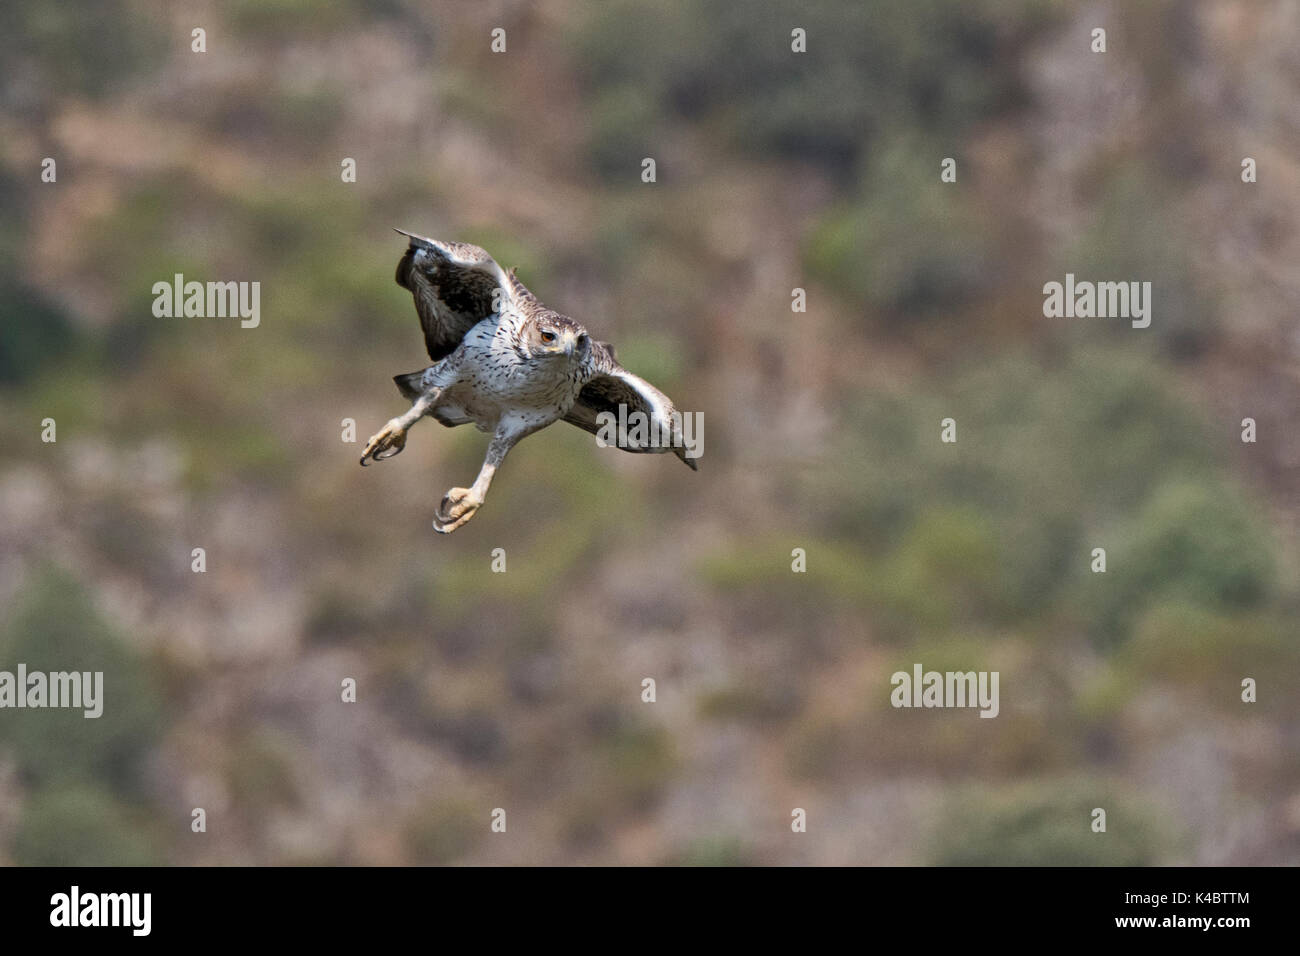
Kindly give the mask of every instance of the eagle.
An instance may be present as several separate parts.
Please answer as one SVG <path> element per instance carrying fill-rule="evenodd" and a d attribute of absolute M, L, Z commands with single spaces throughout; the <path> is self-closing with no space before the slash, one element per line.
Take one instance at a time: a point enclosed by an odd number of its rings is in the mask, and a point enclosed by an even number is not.
<path fill-rule="evenodd" d="M 434 513 L 433 528 L 449 534 L 467 523 L 480 510 L 495 473 L 512 447 L 529 435 L 561 419 L 599 436 L 603 432 L 622 450 L 638 453 L 671 451 L 695 471 L 698 455 L 688 449 L 682 433 L 681 417 L 666 394 L 619 365 L 612 345 L 594 339 L 578 321 L 543 306 L 511 270 L 504 270 L 485 250 L 472 244 L 431 239 L 398 229 L 410 242 L 396 269 L 396 283 L 411 292 L 432 364 L 422 370 L 393 377 L 398 389 L 413 404 L 406 413 L 390 420 L 365 446 L 360 464 L 392 458 L 404 449 L 408 430 L 425 415 L 449 427 L 469 423 L 492 435 L 482 467 L 470 488 L 450 488 Z M 626 424 L 636 420 L 649 427 L 631 430 Z"/>

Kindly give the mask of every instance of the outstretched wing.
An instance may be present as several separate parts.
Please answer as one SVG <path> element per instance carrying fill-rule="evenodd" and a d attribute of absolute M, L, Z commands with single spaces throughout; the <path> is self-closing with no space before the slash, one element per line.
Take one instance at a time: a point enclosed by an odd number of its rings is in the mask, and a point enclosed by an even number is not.
<path fill-rule="evenodd" d="M 698 470 L 697 456 L 688 456 L 681 428 L 681 418 L 668 397 L 648 382 L 625 369 L 617 362 L 613 346 L 602 342 L 592 342 L 593 360 L 598 372 L 583 388 L 565 420 L 594 434 L 601 434 L 605 421 L 612 421 L 618 429 L 613 434 L 618 448 L 635 453 L 673 452 L 694 470 Z M 602 413 L 609 413 L 614 419 L 602 419 Z"/>
<path fill-rule="evenodd" d="M 409 238 L 409 245 L 396 270 L 396 283 L 412 292 L 430 357 L 436 362 L 452 353 L 475 324 L 497 311 L 512 295 L 515 284 L 489 254 L 475 245 L 429 239 L 399 229 L 395 230 Z"/>

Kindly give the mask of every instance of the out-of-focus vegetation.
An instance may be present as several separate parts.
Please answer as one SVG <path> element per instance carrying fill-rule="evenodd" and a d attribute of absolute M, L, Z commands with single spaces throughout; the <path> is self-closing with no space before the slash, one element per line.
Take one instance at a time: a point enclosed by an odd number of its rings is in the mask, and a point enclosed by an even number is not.
<path fill-rule="evenodd" d="M 849 171 L 870 151 L 902 132 L 960 131 L 1018 104 L 1025 96 L 1012 54 L 1048 20 L 1055 4 L 1041 0 L 1021 3 L 987 0 L 957 4 L 942 0 L 886 0 L 866 5 L 820 0 L 793 5 L 749 0 L 724 5 L 697 0 L 661 5 L 618 0 L 593 7 L 578 36 L 575 66 L 593 96 L 591 154 L 604 173 L 616 174 L 663 144 L 683 120 L 699 123 L 749 155 L 807 160 L 837 171 Z M 791 57 L 794 28 L 803 30 L 810 55 Z"/>
<path fill-rule="evenodd" d="M 1284 3 L 1263 2 L 1229 15 L 1209 0 L 1108 6 L 1096 14 L 1046 0 L 555 4 L 486 10 L 450 2 L 232 3 L 209 15 L 207 54 L 191 53 L 188 23 L 154 0 L 108 4 L 86 17 L 23 1 L 6 5 L 0 115 L 0 668 L 104 670 L 106 713 L 0 710 L 0 861 L 18 863 L 505 863 L 509 862 L 1119 864 L 1295 862 L 1300 848 L 1296 748 L 1297 472 L 1293 323 L 1300 144 L 1284 112 L 1297 93 Z M 426 363 L 414 309 L 391 275 L 402 246 L 390 226 L 482 243 L 550 305 L 577 317 L 706 424 L 699 475 L 664 457 L 621 455 L 560 424 L 514 450 L 476 521 L 446 540 L 428 528 L 437 500 L 480 466 L 484 436 L 422 423 L 396 461 L 362 471 L 342 433 L 353 419 L 358 443 L 402 406 L 390 378 Z M 891 708 L 889 676 L 920 662 L 926 669 L 1000 672 L 1001 714 Z M 1043 318 L 1041 287 L 1069 271 L 1083 279 L 1151 281 L 1154 322 Z M 154 318 L 151 286 L 174 276 L 261 282 L 261 321 Z M 1238 177 L 1246 148 L 1269 164 L 1253 186 Z M 1087 50 L 1097 16 L 1110 32 L 1109 54 Z M 510 840 L 489 837 L 494 807 L 508 809 Z M 790 807 L 809 809 L 809 833 L 790 834 Z M 39 180 L 43 157 L 58 158 L 58 182 Z M 1258 443 L 1239 441 L 1244 417 L 1258 420 Z M 1259 681 L 1258 704 L 1241 702 L 1242 679 Z M 495 26 L 507 28 L 508 52 L 489 51 Z M 645 156 L 657 158 L 658 182 L 640 182 Z M 943 158 L 957 159 L 957 182 L 939 181 Z M 192 808 L 207 810 L 207 833 L 190 831 Z M 808 311 L 791 312 L 791 288 L 806 289 Z M 40 442 L 45 417 L 58 420 L 58 442 Z M 807 53 L 791 52 L 792 28 L 807 30 Z M 357 182 L 340 181 L 342 158 L 357 160 Z M 943 419 L 956 419 L 957 443 L 939 441 Z"/>
<path fill-rule="evenodd" d="M 168 717 L 149 663 L 130 651 L 89 605 L 83 590 L 60 572 L 46 570 L 27 589 L 0 636 L 0 659 L 11 674 L 24 662 L 30 671 L 102 673 L 101 715 L 87 718 L 84 709 L 6 710 L 0 740 L 30 786 L 13 853 L 17 862 L 56 865 L 160 862 L 162 840 L 149 819 L 148 797 L 141 787 L 144 766 Z"/>
<path fill-rule="evenodd" d="M 4 74 L 5 108 L 25 112 L 70 95 L 99 101 L 119 90 L 129 79 L 159 65 L 166 58 L 161 46 L 163 33 L 154 19 L 140 15 L 139 7 L 130 0 L 106 0 L 86 8 L 46 4 L 36 0 L 10 0 L 0 14 L 0 61 L 7 65 Z"/>
<path fill-rule="evenodd" d="M 1029 786 L 994 799 L 978 794 L 955 793 L 953 807 L 938 833 L 931 863 L 952 866 L 1149 866 L 1157 864 L 1173 836 L 1168 833 L 1168 824 L 1154 808 L 1133 806 L 1133 801 L 1091 780 L 1085 782 L 1071 781 L 1051 788 Z M 1076 818 L 1090 819 L 1098 805 L 1107 810 L 1106 832 L 1120 837 L 1107 842 L 1090 830 L 1073 825 Z"/>

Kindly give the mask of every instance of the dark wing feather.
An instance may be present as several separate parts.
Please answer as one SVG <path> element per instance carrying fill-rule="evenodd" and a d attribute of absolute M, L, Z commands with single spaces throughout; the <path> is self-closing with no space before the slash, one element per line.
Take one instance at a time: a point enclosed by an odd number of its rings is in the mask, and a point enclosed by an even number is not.
<path fill-rule="evenodd" d="M 412 292 L 430 357 L 436 362 L 452 353 L 473 326 L 496 311 L 512 294 L 512 284 L 493 258 L 480 248 L 471 244 L 433 240 L 400 230 L 395 230 L 409 238 L 409 245 L 396 270 L 396 283 Z"/>
<path fill-rule="evenodd" d="M 657 446 L 639 442 L 634 429 L 619 428 L 616 434 L 617 448 L 634 453 L 649 453 L 671 451 L 694 470 L 698 470 L 697 457 L 687 457 L 680 425 L 680 420 L 670 399 L 651 384 L 623 368 L 616 360 L 613 346 L 602 342 L 592 342 L 593 358 L 597 373 L 583 388 L 564 420 L 594 434 L 601 432 L 602 424 L 599 415 L 609 412 L 618 422 L 620 405 L 626 408 L 622 421 L 630 420 L 633 412 L 639 412 L 659 430 L 661 444 Z M 671 438 L 670 447 L 664 447 L 661 441 Z"/>

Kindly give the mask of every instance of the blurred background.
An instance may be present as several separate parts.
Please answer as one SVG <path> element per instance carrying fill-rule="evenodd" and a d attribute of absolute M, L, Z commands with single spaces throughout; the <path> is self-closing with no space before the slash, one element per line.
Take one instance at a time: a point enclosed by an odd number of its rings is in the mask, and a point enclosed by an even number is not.
<path fill-rule="evenodd" d="M 9 863 L 1280 864 L 1300 862 L 1300 653 L 1296 636 L 1299 431 L 1300 6 L 1296 2 L 995 0 L 544 2 L 6 0 L 0 18 L 0 668 L 104 670 L 106 712 L 0 712 L 0 862 Z M 486 437 L 422 423 L 398 460 L 362 471 L 360 443 L 405 406 L 390 377 L 427 365 L 415 310 L 392 273 L 405 244 L 390 227 L 483 244 L 551 306 L 578 318 L 706 425 L 703 468 L 597 448 L 588 434 L 558 424 L 514 450 L 479 517 L 448 539 L 429 527 L 440 495 L 476 474 Z M 890 708 L 890 674 L 924 667 L 1001 672 L 1001 714 Z M 1044 319 L 1042 284 L 1082 278 L 1151 281 L 1155 316 L 1145 332 L 1117 319 Z M 152 284 L 185 278 L 261 282 L 261 321 L 154 318 Z M 508 810 L 507 836 L 488 831 L 493 807 Z M 808 833 L 790 833 L 791 808 L 808 810 Z M 1259 702 L 1240 702 L 1242 678 L 1259 681 Z M 1090 572 L 1092 548 L 1107 548 L 1108 573 Z M 947 416 L 958 420 L 958 444 L 938 442 Z M 1090 52 L 1092 28 L 1106 28 L 1108 53 Z M 506 549 L 508 573 L 490 573 L 492 548 Z M 806 29 L 808 53 L 791 54 L 792 28 Z M 1108 810 L 1106 835 L 1088 829 L 1096 806 Z M 791 573 L 791 549 L 807 550 L 807 574 Z M 641 183 L 642 158 L 657 159 L 657 183 Z M 39 440 L 44 417 L 57 419 L 57 444 Z M 957 183 L 939 181 L 944 157 L 957 159 Z M 1240 180 L 1245 156 L 1258 161 L 1258 184 Z M 808 312 L 791 313 L 793 288 L 807 289 Z M 57 159 L 57 183 L 39 180 L 45 156 Z M 1257 420 L 1258 443 L 1240 441 L 1244 417 Z M 206 809 L 207 833 L 191 833 L 192 808 Z M 190 52 L 193 28 L 206 29 L 207 53 Z M 357 679 L 357 703 L 340 702 L 345 677 Z M 507 30 L 507 52 L 489 50 L 494 27 Z"/>

